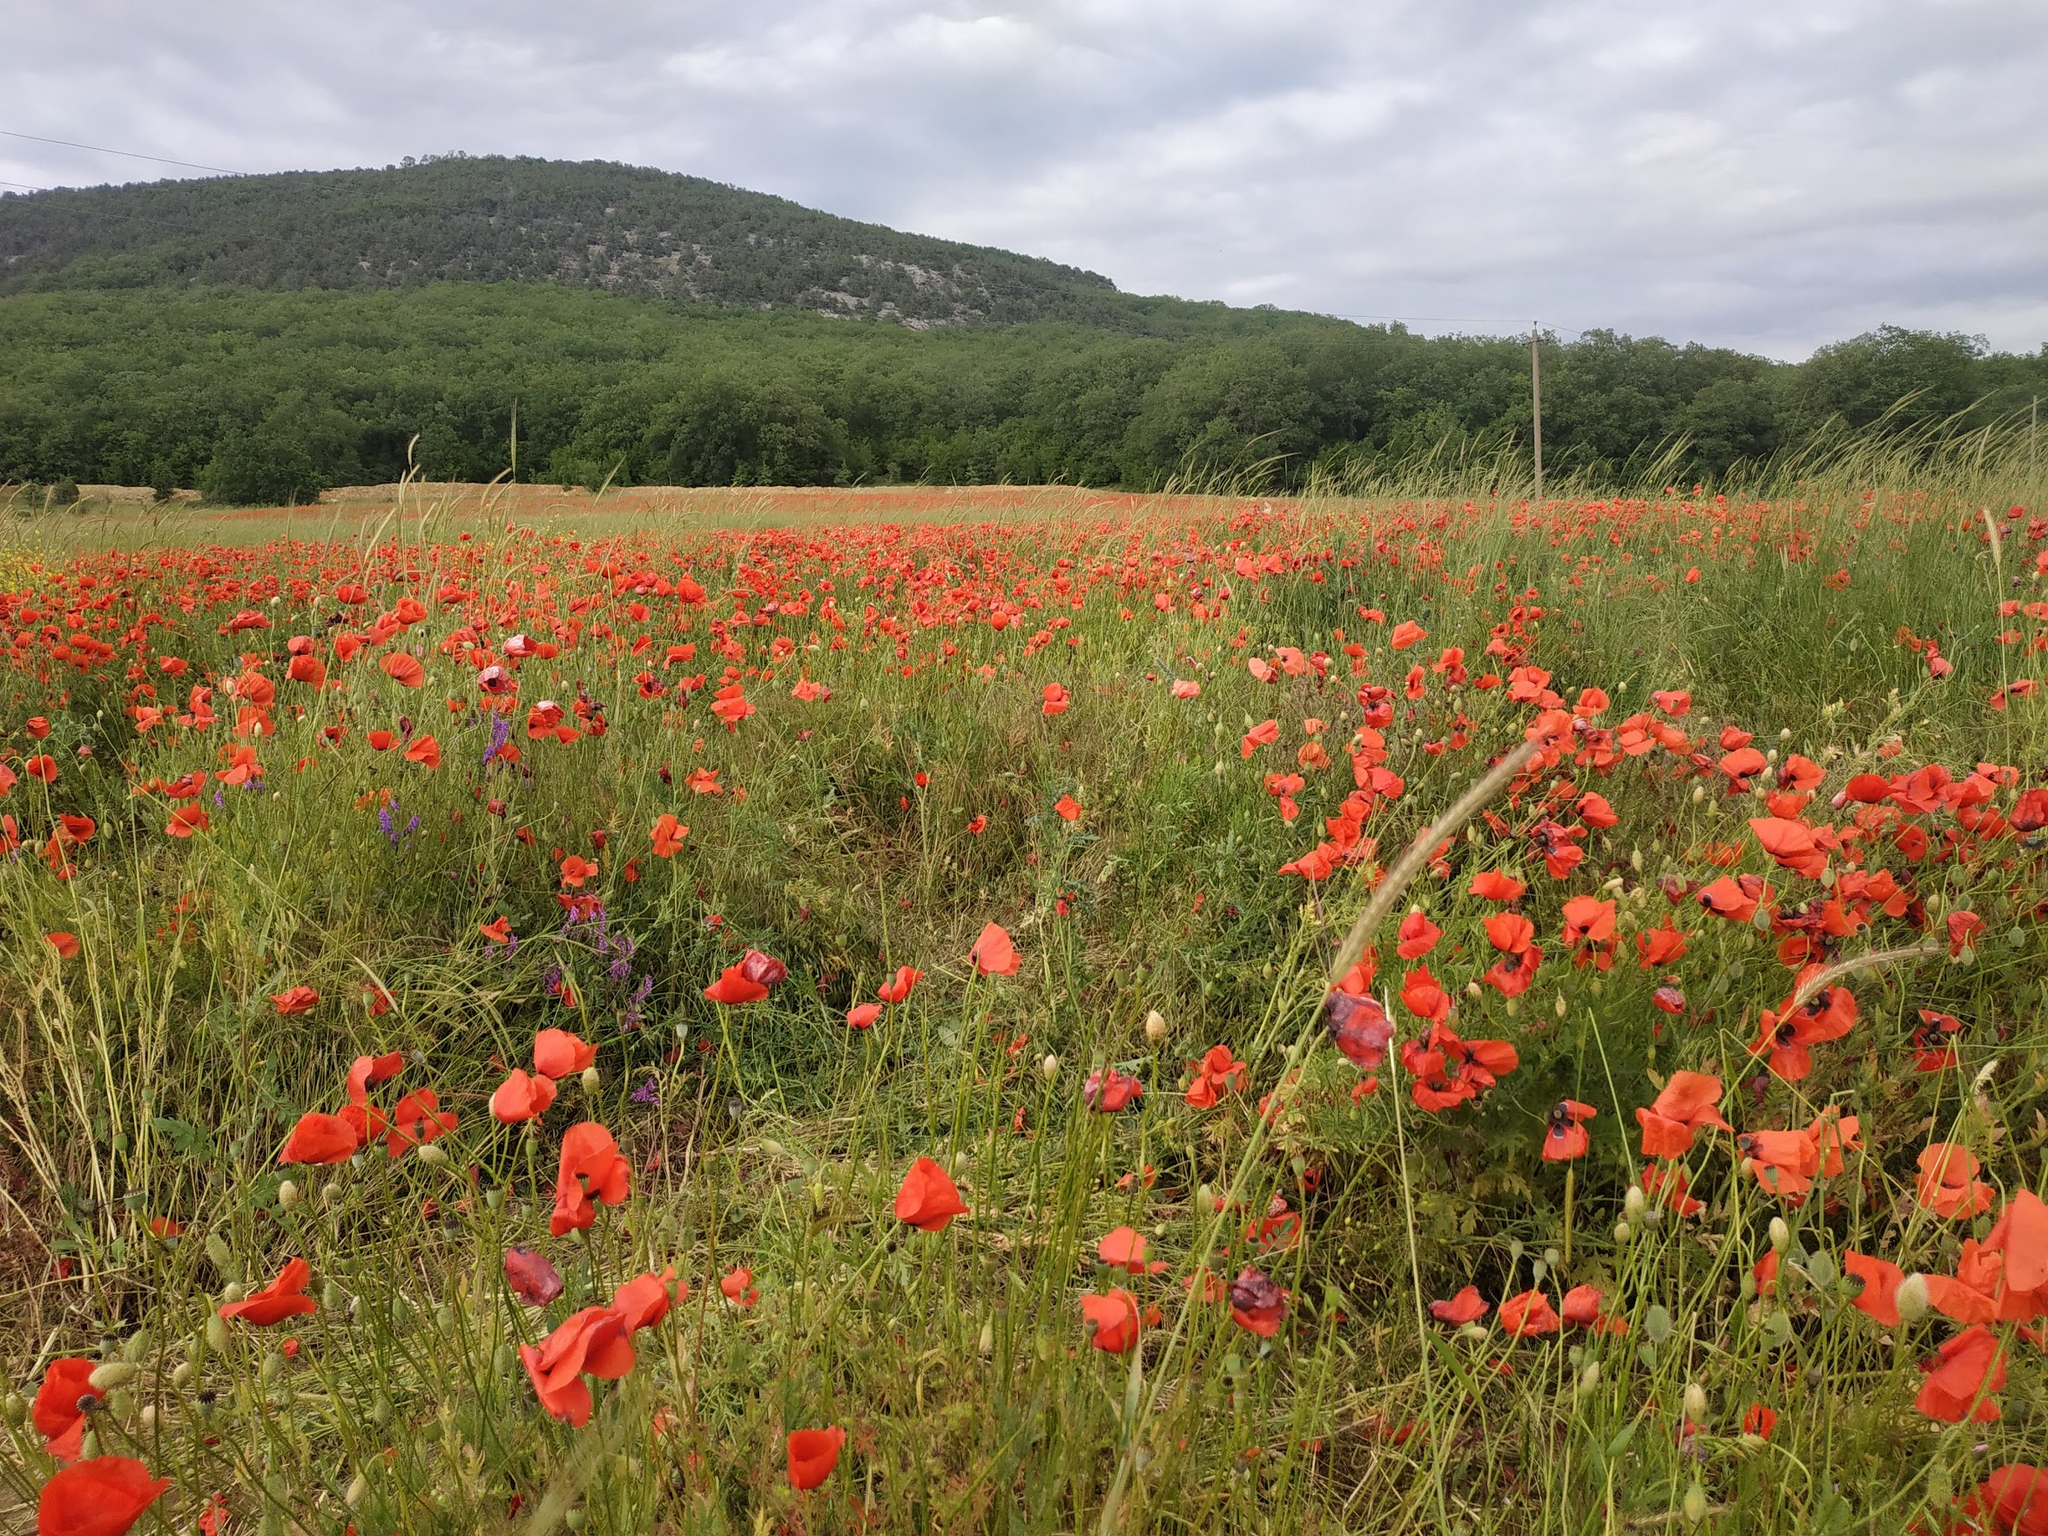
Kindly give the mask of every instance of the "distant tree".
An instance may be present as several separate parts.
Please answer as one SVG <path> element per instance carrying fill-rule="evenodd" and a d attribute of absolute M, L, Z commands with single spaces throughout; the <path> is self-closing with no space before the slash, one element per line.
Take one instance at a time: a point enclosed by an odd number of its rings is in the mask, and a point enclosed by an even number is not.
<path fill-rule="evenodd" d="M 229 505 L 291 505 L 314 501 L 323 485 L 310 455 L 295 442 L 262 432 L 237 432 L 224 439 L 199 477 L 199 488 L 208 501 Z"/>
<path fill-rule="evenodd" d="M 79 502 L 81 493 L 77 481 L 68 477 L 58 480 L 49 490 L 49 505 L 66 508 Z"/>
<path fill-rule="evenodd" d="M 1853 428 L 1864 428 L 1886 417 L 1901 427 L 1945 419 L 1966 409 L 1980 391 L 1974 386 L 1974 364 L 1988 349 L 1982 337 L 1914 330 L 1888 325 L 1847 341 L 1821 348 L 1800 369 L 1791 397 L 1796 430 L 1811 431 L 1837 416 Z"/>

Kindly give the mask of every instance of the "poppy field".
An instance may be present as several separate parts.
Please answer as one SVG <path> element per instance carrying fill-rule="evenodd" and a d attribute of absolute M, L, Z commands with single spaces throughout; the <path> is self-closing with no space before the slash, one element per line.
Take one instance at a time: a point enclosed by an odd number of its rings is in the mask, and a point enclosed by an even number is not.
<path fill-rule="evenodd" d="M 1963 490 L 1822 482 L 1767 497 L 1088 500 L 983 515 L 972 492 L 895 520 L 657 518 L 418 506 L 326 536 L 179 541 L 172 527 L 97 548 L 20 536 L 0 550 L 0 1518 L 47 1536 L 317 1532 L 1825 1531 L 2048 1533 L 2048 589 L 2048 508 L 1996 477 Z"/>

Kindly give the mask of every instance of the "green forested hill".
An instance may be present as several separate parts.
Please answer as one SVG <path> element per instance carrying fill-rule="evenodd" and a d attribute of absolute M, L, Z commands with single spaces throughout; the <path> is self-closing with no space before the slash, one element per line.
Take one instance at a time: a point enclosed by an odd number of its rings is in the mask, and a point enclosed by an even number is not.
<path fill-rule="evenodd" d="M 0 197 L 0 479 L 198 486 L 221 500 L 267 500 L 398 478 L 409 458 L 436 479 L 486 479 L 508 468 L 513 403 L 518 403 L 521 479 L 671 484 L 1058 481 L 1147 489 L 1179 476 L 1263 474 L 1276 488 L 1301 484 L 1316 465 L 1385 466 L 1441 444 L 1461 453 L 1526 442 L 1529 396 L 1525 340 L 1427 337 L 1315 315 L 1121 295 L 1103 278 L 1019 255 L 898 234 L 700 180 L 610 165 L 454 158 L 389 170 L 254 177 Z M 1983 421 L 2048 391 L 2048 355 L 1990 354 L 1968 337 L 1883 329 L 1789 366 L 1733 351 L 1597 332 L 1544 344 L 1545 457 L 1553 469 L 1617 473 L 1662 445 L 1683 441 L 1680 472 L 1709 476 L 1800 444 L 1828 422 L 1921 424 L 1964 411 Z"/>
<path fill-rule="evenodd" d="M 1096 274 L 1009 252 L 916 236 L 811 210 L 789 201 L 693 177 L 609 163 L 454 156 L 394 168 L 183 180 L 0 197 L 0 294 L 28 289 L 222 285 L 267 289 L 375 289 L 443 281 L 546 282 L 720 305 L 788 307 L 895 318 L 912 323 L 1010 322 L 1097 311 L 1114 286 Z"/>

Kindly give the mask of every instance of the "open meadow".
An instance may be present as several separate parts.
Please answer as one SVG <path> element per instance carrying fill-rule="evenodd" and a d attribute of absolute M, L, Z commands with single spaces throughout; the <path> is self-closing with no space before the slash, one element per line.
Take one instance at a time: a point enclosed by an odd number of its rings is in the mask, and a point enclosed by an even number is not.
<path fill-rule="evenodd" d="M 1453 493 L 1278 499 L 1015 491 L 579 493 L 402 485 L 381 498 L 254 514 L 120 508 L 20 522 L 0 540 L 0 1519 L 59 1533 L 779 1532 L 2048 1531 L 2048 1071 L 2048 501 L 2022 450 L 1717 494 Z"/>

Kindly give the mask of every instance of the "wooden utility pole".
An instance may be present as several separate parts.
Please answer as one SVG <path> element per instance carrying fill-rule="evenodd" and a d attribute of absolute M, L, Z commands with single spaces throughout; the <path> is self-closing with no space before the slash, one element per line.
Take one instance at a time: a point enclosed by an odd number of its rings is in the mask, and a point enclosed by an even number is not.
<path fill-rule="evenodd" d="M 518 402 L 515 396 L 511 406 L 510 450 L 511 458 L 510 478 L 512 483 L 517 483 L 517 416 Z"/>
<path fill-rule="evenodd" d="M 1536 323 L 1532 322 L 1531 335 L 1532 429 L 1535 498 L 1540 502 L 1543 496 L 1543 471 L 1541 411 L 1539 332 Z"/>

